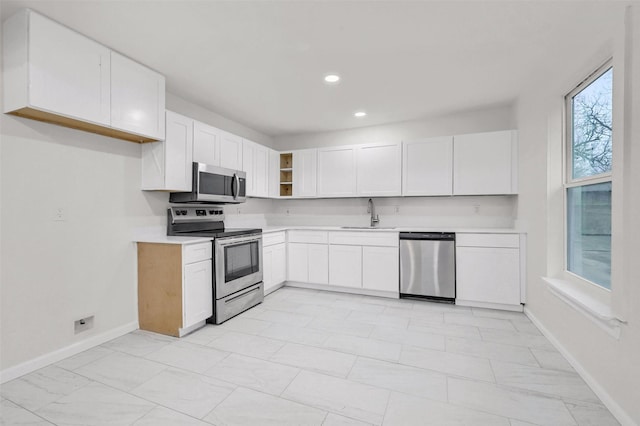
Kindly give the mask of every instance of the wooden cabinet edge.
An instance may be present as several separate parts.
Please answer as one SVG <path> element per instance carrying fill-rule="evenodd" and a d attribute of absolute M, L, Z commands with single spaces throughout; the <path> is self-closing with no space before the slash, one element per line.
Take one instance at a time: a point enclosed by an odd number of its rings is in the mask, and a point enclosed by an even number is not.
<path fill-rule="evenodd" d="M 5 112 L 8 114 L 70 128 L 84 131 L 136 143 L 156 142 L 160 140 L 119 130 L 101 125 L 92 123 L 58 114 L 29 107 L 25 107 L 12 111 Z"/>

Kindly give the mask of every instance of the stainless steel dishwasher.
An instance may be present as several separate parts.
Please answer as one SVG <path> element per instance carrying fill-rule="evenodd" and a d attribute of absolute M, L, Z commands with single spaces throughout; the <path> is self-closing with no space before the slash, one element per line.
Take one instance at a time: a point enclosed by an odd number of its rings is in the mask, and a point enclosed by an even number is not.
<path fill-rule="evenodd" d="M 402 232 L 399 237 L 400 241 L 400 297 L 418 297 L 453 303 L 455 299 L 455 233 L 417 232 Z"/>

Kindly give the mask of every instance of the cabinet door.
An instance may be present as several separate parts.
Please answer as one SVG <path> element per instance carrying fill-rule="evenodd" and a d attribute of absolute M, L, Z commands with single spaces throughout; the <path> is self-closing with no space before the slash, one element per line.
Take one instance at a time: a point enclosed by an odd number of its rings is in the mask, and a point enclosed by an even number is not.
<path fill-rule="evenodd" d="M 316 196 L 317 190 L 317 149 L 311 149 L 309 150 L 305 150 L 293 151 L 293 195 L 297 197 L 312 197 Z"/>
<path fill-rule="evenodd" d="M 254 173 L 254 194 L 258 197 L 268 197 L 269 193 L 269 149 L 257 143 L 254 147 L 253 171 Z"/>
<path fill-rule="evenodd" d="M 193 161 L 216 166 L 220 166 L 220 130 L 216 128 L 194 120 L 193 131 Z"/>
<path fill-rule="evenodd" d="M 273 277 L 273 246 L 268 247 L 263 247 L 263 280 L 264 288 L 265 292 L 274 286 L 275 284 Z"/>
<path fill-rule="evenodd" d="M 242 170 L 242 157 L 243 151 L 242 142 L 242 138 L 227 132 L 221 131 L 220 142 L 220 166 L 223 167 L 235 170 Z"/>
<path fill-rule="evenodd" d="M 255 146 L 253 142 L 246 140 L 242 140 L 242 170 L 246 172 L 246 196 L 255 196 L 255 172 L 254 168 L 255 164 L 254 160 Z"/>
<path fill-rule="evenodd" d="M 309 275 L 308 274 L 308 248 L 306 243 L 288 243 L 288 281 L 308 282 Z"/>
<path fill-rule="evenodd" d="M 110 81 L 111 65 L 110 50 L 72 30 L 31 11 L 25 11 L 29 20 L 28 52 L 29 58 L 29 102 L 32 106 L 67 116 L 108 126 L 111 120 Z"/>
<path fill-rule="evenodd" d="M 207 260 L 196 263 L 185 265 L 184 270 L 183 295 L 183 328 L 188 327 L 198 322 L 206 319 L 212 316 L 213 312 L 212 285 L 212 271 L 211 260 Z"/>
<path fill-rule="evenodd" d="M 437 137 L 403 142 L 403 195 L 412 196 L 452 195 L 453 187 L 453 137 Z"/>
<path fill-rule="evenodd" d="M 329 245 L 329 284 L 340 286 L 362 288 L 362 246 L 335 245 Z"/>
<path fill-rule="evenodd" d="M 398 248 L 390 247 L 368 247 L 366 246 L 362 248 L 363 252 L 362 263 L 363 278 L 362 283 L 364 289 L 378 290 L 390 292 L 399 293 L 399 252 Z"/>
<path fill-rule="evenodd" d="M 464 195 L 511 194 L 517 192 L 516 171 L 516 131 L 500 131 L 494 132 L 454 136 L 454 195 Z"/>
<path fill-rule="evenodd" d="M 165 149 L 165 169 L 164 173 L 165 179 L 165 189 L 169 190 L 184 191 L 191 191 L 192 181 L 193 120 L 175 113 L 168 111 L 166 113 L 166 135 L 164 143 Z"/>
<path fill-rule="evenodd" d="M 111 126 L 117 129 L 158 139 L 164 139 L 165 135 L 165 81 L 164 76 L 132 60 L 114 52 L 111 52 Z"/>
<path fill-rule="evenodd" d="M 273 150 L 269 150 L 269 174 L 268 178 L 269 182 L 269 198 L 279 198 L 280 170 L 280 152 Z"/>
<path fill-rule="evenodd" d="M 520 258 L 518 248 L 470 247 L 456 247 L 456 298 L 461 300 L 512 305 L 520 305 L 520 270 L 519 266 Z"/>
<path fill-rule="evenodd" d="M 361 196 L 388 196 L 401 195 L 402 160 L 400 143 L 393 143 L 391 144 L 365 145 L 357 147 L 357 194 Z"/>
<path fill-rule="evenodd" d="M 319 284 L 328 284 L 329 265 L 328 258 L 328 245 L 322 244 L 308 244 L 308 282 Z"/>
<path fill-rule="evenodd" d="M 318 149 L 317 154 L 318 158 L 317 163 L 317 196 L 323 196 L 341 197 L 354 196 L 356 193 L 356 156 L 354 147 L 338 147 L 336 148 L 328 148 Z"/>
<path fill-rule="evenodd" d="M 286 244 L 278 244 L 272 247 L 272 278 L 274 285 L 282 284 L 287 278 L 287 269 L 286 248 Z"/>

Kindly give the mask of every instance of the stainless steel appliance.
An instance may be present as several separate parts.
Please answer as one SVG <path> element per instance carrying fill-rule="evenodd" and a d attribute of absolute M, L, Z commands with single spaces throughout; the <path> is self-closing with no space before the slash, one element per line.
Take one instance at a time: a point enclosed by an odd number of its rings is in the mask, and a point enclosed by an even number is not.
<path fill-rule="evenodd" d="M 413 232 L 401 232 L 400 237 L 400 297 L 417 297 L 449 302 L 453 303 L 455 299 L 455 233 Z"/>
<path fill-rule="evenodd" d="M 236 203 L 246 202 L 246 174 L 245 172 L 194 162 L 192 166 L 192 188 L 191 192 L 175 192 L 170 194 L 170 203 L 215 203 L 219 204 Z"/>
<path fill-rule="evenodd" d="M 240 313 L 262 302 L 264 297 L 263 285 L 262 236 L 262 229 L 229 229 L 224 227 L 224 216 L 222 207 L 216 206 L 201 205 L 199 206 L 173 206 L 168 209 L 167 235 L 189 237 L 211 237 L 213 246 L 213 315 L 207 322 L 219 324 Z"/>

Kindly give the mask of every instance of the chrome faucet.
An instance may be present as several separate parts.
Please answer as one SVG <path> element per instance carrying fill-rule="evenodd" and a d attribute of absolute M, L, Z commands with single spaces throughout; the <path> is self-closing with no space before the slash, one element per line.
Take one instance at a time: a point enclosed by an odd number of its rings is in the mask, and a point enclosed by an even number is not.
<path fill-rule="evenodd" d="M 373 202 L 371 198 L 368 200 L 368 204 L 367 213 L 370 213 L 371 216 L 370 221 L 370 225 L 372 228 L 376 226 L 379 222 L 379 216 L 374 213 L 375 211 Z"/>

